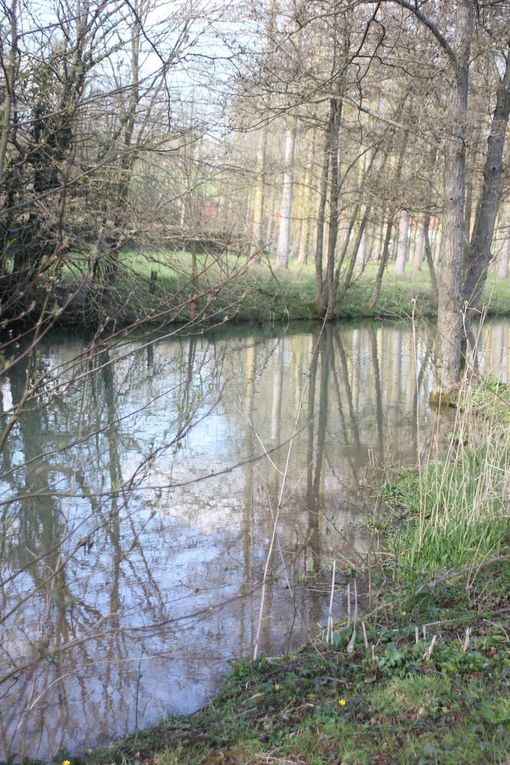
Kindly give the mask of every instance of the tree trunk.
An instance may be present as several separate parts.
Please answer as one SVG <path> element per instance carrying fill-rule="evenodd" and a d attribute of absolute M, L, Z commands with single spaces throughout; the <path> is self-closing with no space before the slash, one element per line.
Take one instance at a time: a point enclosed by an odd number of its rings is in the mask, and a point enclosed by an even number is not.
<path fill-rule="evenodd" d="M 308 161 L 304 177 L 303 200 L 302 212 L 303 218 L 303 223 L 298 255 L 298 262 L 306 264 L 308 261 L 310 242 L 310 235 L 311 221 L 310 217 L 311 205 L 311 189 L 313 181 L 313 171 L 315 158 L 316 140 L 316 131 L 314 127 L 312 134 L 312 139 L 309 151 Z"/>
<path fill-rule="evenodd" d="M 249 257 L 259 259 L 265 248 L 263 227 L 264 223 L 265 181 L 267 145 L 267 126 L 264 126 L 259 132 L 256 165 L 256 176 L 253 205 L 252 210 L 252 221 Z"/>
<path fill-rule="evenodd" d="M 339 307 L 343 304 L 347 291 L 351 285 L 355 266 L 359 250 L 365 235 L 365 231 L 368 220 L 370 208 L 366 208 L 358 230 L 348 267 L 344 277 L 343 283 L 338 295 L 337 301 L 337 307 Z"/>
<path fill-rule="evenodd" d="M 399 225 L 399 233 L 395 273 L 396 276 L 401 277 L 404 275 L 408 251 L 409 239 L 409 213 L 405 210 L 401 215 Z"/>
<path fill-rule="evenodd" d="M 430 220 L 430 214 L 426 214 L 423 223 L 423 235 L 425 256 L 429 270 L 431 281 L 431 288 L 433 300 L 437 305 L 438 301 L 438 289 L 437 278 L 433 258 L 429 232 Z"/>
<path fill-rule="evenodd" d="M 488 268 L 491 258 L 491 246 L 501 193 L 502 165 L 506 131 L 510 113 L 510 50 L 509 50 L 504 74 L 499 84 L 495 109 L 493 114 L 490 132 L 487 141 L 487 152 L 484 167 L 482 193 L 477 209 L 473 232 L 466 260 L 465 275 L 462 293 L 468 305 L 468 321 L 471 321 L 480 301 L 485 286 Z"/>
<path fill-rule="evenodd" d="M 284 165 L 284 170 L 280 211 L 280 217 L 277 250 L 277 262 L 279 267 L 287 269 L 289 264 L 290 241 L 292 212 L 293 182 L 293 170 L 295 146 L 297 129 L 297 116 L 294 116 L 288 125 L 286 131 Z"/>
<path fill-rule="evenodd" d="M 354 272 L 359 275 L 363 272 L 365 267 L 366 262 L 367 240 L 366 231 L 364 228 L 361 238 L 358 250 L 356 256 L 354 268 Z"/>
<path fill-rule="evenodd" d="M 11 114 L 14 102 L 14 91 L 18 53 L 17 48 L 18 40 L 17 17 L 17 0 L 13 0 L 9 14 L 10 18 L 10 30 L 11 42 L 7 60 L 7 65 L 4 70 L 5 84 L 5 90 L 0 127 L 0 186 L 3 181 L 8 141 L 11 130 Z"/>
<path fill-rule="evenodd" d="M 329 214 L 328 247 L 326 269 L 326 282 L 321 301 L 321 314 L 328 320 L 334 319 L 335 313 L 335 256 L 338 232 L 339 197 L 340 193 L 339 172 L 339 137 L 342 103 L 341 99 L 330 99 L 330 110 L 332 117 L 330 140 L 330 186 L 329 199 L 330 203 Z"/>
<path fill-rule="evenodd" d="M 372 154 L 368 163 L 365 167 L 365 171 L 359 191 L 358 200 L 351 214 L 348 225 L 343 238 L 343 243 L 336 267 L 335 272 L 335 295 L 338 291 L 341 272 L 348 251 L 352 233 L 356 222 L 359 218 L 363 207 L 362 201 L 364 197 L 364 190 L 370 171 L 378 153 L 377 148 Z M 371 207 L 367 206 L 363 213 L 354 246 L 354 252 L 356 256 L 363 238 Z M 354 265 L 351 258 L 352 269 L 348 267 L 348 273 L 351 276 L 345 278 L 342 287 L 342 296 L 336 300 L 337 307 L 340 305 L 347 289 L 350 286 Z M 387 154 L 383 159 L 376 176 L 376 186 L 383 173 L 387 158 Z"/>
<path fill-rule="evenodd" d="M 371 296 L 367 303 L 367 309 L 372 311 L 379 299 L 384 272 L 390 256 L 390 243 L 393 225 L 393 213 L 390 213 L 386 226 L 386 230 L 383 243 L 383 246 L 375 281 Z"/>
<path fill-rule="evenodd" d="M 510 257 L 510 238 L 508 234 L 503 243 L 501 252 L 498 260 L 497 267 L 497 275 L 499 279 L 505 279 L 508 277 Z"/>
<path fill-rule="evenodd" d="M 425 239 L 425 228 L 419 217 L 415 220 L 414 233 L 414 249 L 412 261 L 413 265 L 413 272 L 421 272 L 424 255 Z"/>
<path fill-rule="evenodd" d="M 317 229 L 315 259 L 315 299 L 317 307 L 320 313 L 323 289 L 323 255 L 325 218 L 331 150 L 332 132 L 334 128 L 334 119 L 335 115 L 331 106 L 332 99 L 330 102 L 330 109 L 325 133 L 320 188 L 319 204 L 317 220 Z"/>
<path fill-rule="evenodd" d="M 451 122 L 447 144 L 446 197 L 444 222 L 445 240 L 441 268 L 438 308 L 436 362 L 437 381 L 440 391 L 447 393 L 456 391 L 459 383 L 464 329 L 462 309 L 463 300 L 462 289 L 462 268 L 465 239 L 465 171 L 467 128 L 466 124 L 468 97 L 469 63 L 475 16 L 472 2 L 465 0 L 458 3 L 456 23 L 458 44 L 455 69 L 455 83 L 452 97 Z"/>
<path fill-rule="evenodd" d="M 383 245 L 383 249 L 379 263 L 378 271 L 371 296 L 367 303 L 367 308 L 371 311 L 379 299 L 384 272 L 390 256 L 390 244 L 395 213 L 395 210 L 390 210 Z M 406 130 L 400 147 L 397 164 L 392 180 L 394 187 L 399 184 L 401 175 L 409 137 L 409 132 Z M 381 170 L 385 167 L 383 163 Z M 403 101 L 400 108 L 400 110 L 403 106 Z"/>

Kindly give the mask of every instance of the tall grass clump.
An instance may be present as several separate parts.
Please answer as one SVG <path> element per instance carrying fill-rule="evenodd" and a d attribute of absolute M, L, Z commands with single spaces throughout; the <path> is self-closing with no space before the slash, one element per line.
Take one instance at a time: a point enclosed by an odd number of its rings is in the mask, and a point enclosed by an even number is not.
<path fill-rule="evenodd" d="M 388 542 L 396 580 L 405 585 L 414 585 L 428 582 L 447 573 L 464 572 L 474 575 L 486 563 L 505 554 L 509 540 L 510 474 L 510 399 L 506 385 L 483 384 L 474 388 L 468 387 L 461 393 L 453 430 L 439 437 L 442 414 L 437 412 L 438 426 L 430 456 L 423 469 L 402 474 L 386 493 L 399 508 L 400 523 L 393 525 Z"/>

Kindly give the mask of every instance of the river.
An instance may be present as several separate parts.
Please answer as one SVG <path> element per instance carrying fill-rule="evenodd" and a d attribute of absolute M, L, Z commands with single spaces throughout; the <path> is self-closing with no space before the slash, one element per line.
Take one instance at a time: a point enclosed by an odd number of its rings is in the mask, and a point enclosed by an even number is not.
<path fill-rule="evenodd" d="M 52 333 L 0 379 L 4 440 L 0 479 L 0 758 L 8 753 L 49 759 L 62 749 L 70 753 L 102 745 L 170 714 L 191 712 L 207 701 L 218 687 L 232 657 L 277 654 L 294 647 L 327 623 L 329 612 L 337 620 L 356 606 L 355 574 L 371 557 L 372 543 L 367 519 L 377 503 L 374 477 L 385 464 L 415 464 L 426 457 L 434 438 L 437 415 L 427 405 L 432 382 L 428 329 L 414 333 L 407 324 L 376 322 L 330 326 L 228 330 L 183 337 L 171 330 L 166 335 L 129 337 L 109 349 L 93 346 L 88 338 Z M 510 324 L 492 321 L 480 331 L 479 352 L 483 371 L 509 381 Z M 23 416 L 12 418 L 13 411 L 25 400 Z M 337 574 L 331 600 L 333 563 Z"/>

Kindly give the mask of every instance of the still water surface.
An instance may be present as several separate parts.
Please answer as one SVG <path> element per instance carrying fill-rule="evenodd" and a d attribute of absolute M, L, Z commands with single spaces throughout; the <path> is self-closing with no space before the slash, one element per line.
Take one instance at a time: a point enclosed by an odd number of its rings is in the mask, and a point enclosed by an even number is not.
<path fill-rule="evenodd" d="M 385 463 L 415 463 L 427 453 L 434 431 L 434 414 L 426 405 L 431 384 L 430 355 L 425 336 L 416 341 L 406 325 L 375 323 L 268 333 L 242 331 L 189 337 L 138 338 L 109 351 L 90 350 L 83 338 L 53 334 L 0 380 L 4 426 L 29 387 L 34 390 L 24 415 L 12 427 L 2 453 L 0 490 L 0 752 L 49 758 L 62 747 L 71 752 L 101 745 L 170 714 L 194 711 L 214 693 L 231 657 L 251 656 L 254 649 L 273 656 L 294 646 L 327 621 L 333 560 L 338 570 L 332 616 L 341 617 L 347 609 L 344 573 L 364 564 L 371 544 L 362 518 L 375 504 L 366 474 Z M 484 369 L 508 381 L 510 327 L 500 322 L 485 326 L 479 343 Z"/>

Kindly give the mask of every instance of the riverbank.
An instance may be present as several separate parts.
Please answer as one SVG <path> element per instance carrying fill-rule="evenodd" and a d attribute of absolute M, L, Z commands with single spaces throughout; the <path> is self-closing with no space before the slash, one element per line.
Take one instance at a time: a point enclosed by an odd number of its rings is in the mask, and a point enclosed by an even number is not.
<path fill-rule="evenodd" d="M 474 393 L 466 392 L 451 432 L 438 438 L 436 454 L 422 470 L 401 470 L 390 476 L 382 490 L 382 511 L 367 520 L 382 537 L 381 558 L 386 581 L 378 584 L 386 596 L 375 601 L 364 616 L 337 626 L 329 642 L 323 636 L 289 656 L 234 663 L 223 690 L 198 714 L 169 719 L 150 729 L 139 733 L 106 752 L 72 760 L 73 764 L 144 763 L 158 765 L 190 765 L 194 763 L 252 765 L 264 763 L 379 765 L 422 763 L 461 765 L 480 763 L 507 763 L 510 744 L 510 568 L 508 513 L 508 478 L 510 474 L 509 393 L 506 386 L 492 384 Z"/>
<path fill-rule="evenodd" d="M 353 646 L 353 625 L 336 630 L 332 644 L 317 642 L 290 656 L 235 664 L 222 692 L 196 715 L 172 719 L 135 736 L 102 755 L 89 755 L 78 761 L 89 763 L 152 763 L 156 765 L 289 763 L 315 765 L 328 763 L 388 765 L 392 763 L 458 763 L 505 763 L 510 746 L 510 703 L 509 602 L 510 566 L 507 559 L 486 564 L 473 584 L 465 574 L 429 583 L 419 597 L 403 592 L 357 626 Z"/>
<path fill-rule="evenodd" d="M 108 306 L 102 306 L 103 293 L 96 295 L 73 285 L 64 285 L 60 303 L 75 288 L 77 292 L 76 299 L 72 300 L 61 318 L 63 324 L 92 324 L 106 312 L 122 325 L 144 322 L 158 324 L 170 321 L 187 322 L 191 320 L 211 324 L 231 322 L 286 322 L 294 320 L 312 320 L 318 318 L 315 303 L 315 273 L 313 265 L 292 262 L 288 270 L 277 270 L 269 260 L 249 264 L 242 258 L 231 255 L 218 257 L 198 255 L 197 276 L 192 277 L 190 253 L 140 254 L 128 252 L 123 255 L 123 265 L 113 286 L 108 288 Z M 338 319 L 397 318 L 414 316 L 433 317 L 436 312 L 427 271 L 414 272 L 410 270 L 401 278 L 394 275 L 394 264 L 389 264 L 384 277 L 379 298 L 372 307 L 369 303 L 373 291 L 377 269 L 377 263 L 369 263 L 362 274 L 355 278 L 338 311 Z M 490 274 L 485 295 L 488 315 L 510 315 L 510 280 L 501 280 Z"/>

